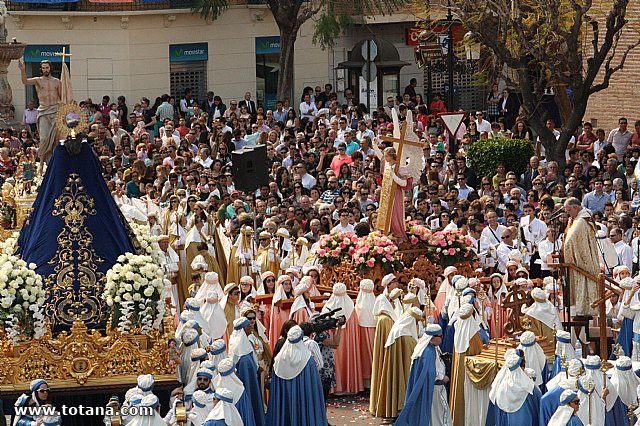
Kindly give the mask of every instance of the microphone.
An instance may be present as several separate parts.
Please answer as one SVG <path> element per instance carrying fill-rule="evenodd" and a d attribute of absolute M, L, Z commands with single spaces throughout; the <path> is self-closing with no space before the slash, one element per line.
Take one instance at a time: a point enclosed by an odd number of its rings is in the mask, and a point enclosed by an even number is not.
<path fill-rule="evenodd" d="M 565 211 L 564 207 L 561 207 L 553 213 L 552 216 L 547 219 L 547 222 L 550 222 L 559 218 Z"/>

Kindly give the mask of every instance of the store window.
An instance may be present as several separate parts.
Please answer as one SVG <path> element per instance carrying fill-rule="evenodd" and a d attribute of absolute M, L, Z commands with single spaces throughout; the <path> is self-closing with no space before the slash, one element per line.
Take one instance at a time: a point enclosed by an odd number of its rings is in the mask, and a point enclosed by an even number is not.
<path fill-rule="evenodd" d="M 40 66 L 40 62 L 44 60 L 50 61 L 52 65 L 52 75 L 57 78 L 61 78 L 62 64 L 62 57 L 55 54 L 62 53 L 64 48 L 66 53 L 71 53 L 69 44 L 65 45 L 27 45 L 24 52 L 25 71 L 28 79 L 41 76 Z M 36 106 L 39 104 L 35 86 L 31 85 L 25 85 L 25 97 L 27 103 L 33 101 Z M 67 66 L 71 72 L 70 57 L 66 57 Z"/>
<path fill-rule="evenodd" d="M 269 37 L 258 37 L 255 39 L 256 47 L 256 95 L 257 101 L 263 105 L 265 111 L 268 109 L 274 109 L 277 101 L 277 87 L 279 68 L 280 46 L 280 36 L 271 36 Z"/>
<path fill-rule="evenodd" d="M 192 88 L 193 98 L 201 104 L 205 102 L 207 90 L 207 72 L 208 50 L 208 43 L 204 42 L 202 43 L 197 43 L 175 44 L 169 45 L 170 71 L 170 89 L 171 95 L 175 97 L 177 102 L 184 94 L 185 89 Z"/>

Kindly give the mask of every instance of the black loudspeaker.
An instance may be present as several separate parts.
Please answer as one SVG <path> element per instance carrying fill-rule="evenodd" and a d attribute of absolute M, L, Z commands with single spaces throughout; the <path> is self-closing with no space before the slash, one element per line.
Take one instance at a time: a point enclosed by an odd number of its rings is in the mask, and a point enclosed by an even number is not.
<path fill-rule="evenodd" d="M 233 176 L 235 187 L 238 191 L 248 192 L 257 190 L 262 185 L 268 185 L 268 175 L 266 159 L 266 145 L 256 145 L 258 146 L 246 147 L 232 152 Z"/>

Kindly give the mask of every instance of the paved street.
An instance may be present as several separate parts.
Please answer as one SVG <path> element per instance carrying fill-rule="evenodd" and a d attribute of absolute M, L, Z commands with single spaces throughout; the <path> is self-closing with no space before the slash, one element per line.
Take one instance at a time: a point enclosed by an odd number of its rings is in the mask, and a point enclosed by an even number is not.
<path fill-rule="evenodd" d="M 338 426 L 365 425 L 383 425 L 382 419 L 375 418 L 370 415 L 368 410 L 369 404 L 369 398 L 368 393 L 362 393 L 357 396 L 352 396 L 330 397 L 327 406 L 327 413 L 328 421 L 331 425 Z"/>

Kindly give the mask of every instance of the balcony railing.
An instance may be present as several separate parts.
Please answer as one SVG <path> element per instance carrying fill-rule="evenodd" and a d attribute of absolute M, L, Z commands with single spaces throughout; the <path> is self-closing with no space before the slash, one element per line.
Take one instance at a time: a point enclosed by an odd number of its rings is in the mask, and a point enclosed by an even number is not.
<path fill-rule="evenodd" d="M 154 10 L 177 9 L 191 9 L 194 0 L 172 0 L 152 1 L 136 0 L 130 3 L 93 3 L 88 0 L 82 0 L 75 2 L 53 4 L 47 3 L 31 3 L 7 1 L 6 6 L 9 11 L 24 11 L 53 12 L 98 12 L 111 11 L 115 12 L 126 11 L 141 11 Z M 268 0 L 229 0 L 230 5 L 265 5 Z"/>

